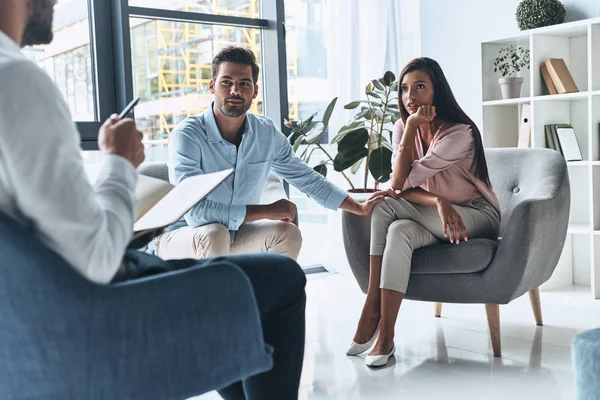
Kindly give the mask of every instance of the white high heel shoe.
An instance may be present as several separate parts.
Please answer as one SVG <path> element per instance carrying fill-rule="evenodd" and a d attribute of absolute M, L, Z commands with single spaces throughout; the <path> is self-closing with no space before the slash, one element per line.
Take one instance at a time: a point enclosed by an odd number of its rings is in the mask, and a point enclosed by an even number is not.
<path fill-rule="evenodd" d="M 391 350 L 388 354 L 382 355 L 375 355 L 373 356 L 367 355 L 365 359 L 365 364 L 370 367 L 381 367 L 386 365 L 389 359 L 395 352 L 395 346 L 393 343 L 393 346 Z"/>
<path fill-rule="evenodd" d="M 353 340 L 350 346 L 345 355 L 352 356 L 358 355 L 365 352 L 370 349 L 377 339 L 380 329 L 379 323 L 372 337 L 369 341 L 363 344 L 359 344 L 354 341 Z"/>

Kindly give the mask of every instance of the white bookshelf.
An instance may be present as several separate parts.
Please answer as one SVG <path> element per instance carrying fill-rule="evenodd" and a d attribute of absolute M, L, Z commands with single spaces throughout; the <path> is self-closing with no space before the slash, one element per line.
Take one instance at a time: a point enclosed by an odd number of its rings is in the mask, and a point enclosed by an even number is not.
<path fill-rule="evenodd" d="M 482 130 L 484 147 L 517 147 L 521 108 L 523 104 L 531 105 L 531 139 L 533 147 L 546 147 L 544 125 L 558 123 L 569 123 L 574 127 L 583 156 L 583 161 L 567 162 L 571 188 L 571 205 L 568 234 L 562 257 L 553 276 L 541 289 L 573 284 L 590 285 L 593 297 L 600 300 L 600 17 L 520 32 L 517 36 L 483 42 L 481 48 L 483 125 Z M 510 44 L 523 46 L 530 50 L 531 69 L 522 71 L 521 75 L 524 79 L 520 98 L 503 100 L 498 82 L 499 74 L 493 72 L 493 62 L 500 48 Z M 539 69 L 540 64 L 550 58 L 563 58 L 580 92 L 574 93 L 549 95 Z"/>

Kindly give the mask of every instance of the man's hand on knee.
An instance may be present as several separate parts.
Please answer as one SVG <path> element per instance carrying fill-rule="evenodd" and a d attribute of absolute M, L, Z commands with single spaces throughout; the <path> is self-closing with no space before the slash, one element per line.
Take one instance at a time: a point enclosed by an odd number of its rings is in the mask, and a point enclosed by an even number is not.
<path fill-rule="evenodd" d="M 275 220 L 279 220 L 285 222 L 292 222 L 296 216 L 297 210 L 296 205 L 292 202 L 286 199 L 282 199 L 268 205 L 268 219 Z"/>
<path fill-rule="evenodd" d="M 296 216 L 297 210 L 296 205 L 292 202 L 286 199 L 282 199 L 267 205 L 248 205 L 246 215 L 244 222 L 250 222 L 263 219 L 276 220 L 284 222 L 292 222 Z"/>

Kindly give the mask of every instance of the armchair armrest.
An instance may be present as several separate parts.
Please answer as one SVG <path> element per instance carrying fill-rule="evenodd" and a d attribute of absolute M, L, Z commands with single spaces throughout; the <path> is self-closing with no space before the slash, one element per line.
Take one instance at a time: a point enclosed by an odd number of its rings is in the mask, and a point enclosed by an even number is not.
<path fill-rule="evenodd" d="M 111 386 L 121 389 L 110 398 L 186 398 L 226 386 L 236 381 L 269 369 L 272 365 L 270 350 L 264 343 L 257 307 L 250 282 L 237 266 L 226 261 L 218 261 L 214 265 L 173 272 L 159 277 L 152 277 L 111 287 L 100 287 L 94 300 L 95 306 L 90 323 L 94 346 L 89 358 L 93 364 L 88 367 L 96 369 L 98 364 L 105 370 L 97 372 L 101 375 L 113 373 Z"/>
<path fill-rule="evenodd" d="M 39 245 L 35 252 L 13 252 L 9 256 L 0 280 L 0 303 L 2 340 L 0 344 L 0 398 L 36 398 L 61 399 L 106 398 L 183 399 L 225 386 L 231 383 L 272 368 L 270 349 L 265 345 L 253 291 L 248 279 L 235 265 L 222 261 L 207 267 L 197 267 L 116 285 L 99 285 L 85 279 L 31 235 L 28 241 L 24 234 L 7 239 L 15 246 L 21 241 L 24 247 Z M 1 250 L 7 243 L 0 243 Z"/>
<path fill-rule="evenodd" d="M 563 180 L 555 194 L 543 189 L 548 186 L 541 181 L 536 187 L 531 197 L 517 204 L 513 210 L 509 219 L 504 227 L 503 236 L 492 263 L 483 273 L 484 282 L 499 304 L 504 304 L 539 286 L 551 277 L 562 252 L 567 232 L 570 202 L 570 192 L 568 176 L 566 173 L 559 178 Z"/>

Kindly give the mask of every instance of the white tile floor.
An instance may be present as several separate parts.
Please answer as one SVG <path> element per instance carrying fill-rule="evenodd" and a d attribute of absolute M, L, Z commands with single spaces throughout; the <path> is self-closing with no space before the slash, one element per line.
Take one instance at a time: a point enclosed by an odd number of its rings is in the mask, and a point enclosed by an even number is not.
<path fill-rule="evenodd" d="M 371 370 L 365 366 L 363 358 L 345 356 L 345 350 L 352 337 L 364 297 L 351 275 L 334 275 L 309 276 L 307 288 L 307 331 L 305 360 L 300 390 L 300 399 L 320 400 L 325 399 L 465 399 L 574 399 L 570 346 L 575 334 L 600 325 L 600 301 L 593 301 L 588 287 L 574 286 L 540 293 L 545 327 L 536 327 L 527 295 L 500 308 L 503 358 L 492 358 L 484 306 L 444 304 L 441 319 L 433 318 L 433 303 L 404 301 L 397 323 L 396 354 L 385 369 Z M 215 400 L 221 398 L 215 393 L 210 393 L 193 400 Z"/>

